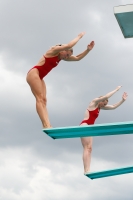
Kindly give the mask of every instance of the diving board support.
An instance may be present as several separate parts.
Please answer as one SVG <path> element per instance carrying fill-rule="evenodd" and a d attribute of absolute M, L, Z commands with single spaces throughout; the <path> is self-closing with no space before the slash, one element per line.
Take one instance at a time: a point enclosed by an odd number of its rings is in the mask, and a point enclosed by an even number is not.
<path fill-rule="evenodd" d="M 133 134 L 133 121 L 129 122 L 121 122 L 115 123 L 101 124 L 97 124 L 82 126 L 65 127 L 53 128 L 49 128 L 43 129 L 43 132 L 47 134 L 49 136 L 54 139 L 74 138 L 81 137 L 88 137 L 101 136 L 116 135 L 129 134 Z"/>
<path fill-rule="evenodd" d="M 130 167 L 119 168 L 110 170 L 102 171 L 97 172 L 87 173 L 84 175 L 93 180 L 94 179 L 102 178 L 107 177 L 119 175 L 130 173 L 133 173 L 133 166 L 128 166 Z"/>
<path fill-rule="evenodd" d="M 130 5 L 123 5 L 114 7 L 114 14 L 116 18 L 122 32 L 125 38 L 132 38 L 133 36 L 133 4 L 128 4 Z"/>

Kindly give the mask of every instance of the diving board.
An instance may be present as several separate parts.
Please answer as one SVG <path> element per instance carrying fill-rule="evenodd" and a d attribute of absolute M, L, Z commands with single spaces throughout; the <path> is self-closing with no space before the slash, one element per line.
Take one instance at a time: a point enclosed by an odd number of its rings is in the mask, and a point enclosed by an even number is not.
<path fill-rule="evenodd" d="M 129 173 L 133 173 L 133 166 L 129 166 L 129 167 L 120 168 L 109 170 L 96 172 L 88 173 L 84 175 L 93 180 L 94 179 L 107 177 L 112 176 L 120 175 Z"/>
<path fill-rule="evenodd" d="M 74 138 L 79 137 L 90 137 L 99 136 L 116 135 L 129 134 L 133 134 L 133 121 L 129 122 L 120 122 L 116 123 L 98 124 L 82 126 L 65 127 L 53 128 L 48 128 L 41 130 L 49 136 L 54 139 Z"/>
<path fill-rule="evenodd" d="M 133 37 L 133 4 L 129 4 L 129 5 L 118 6 L 114 7 L 114 14 L 117 20 L 123 34 L 125 38 L 129 38 Z"/>

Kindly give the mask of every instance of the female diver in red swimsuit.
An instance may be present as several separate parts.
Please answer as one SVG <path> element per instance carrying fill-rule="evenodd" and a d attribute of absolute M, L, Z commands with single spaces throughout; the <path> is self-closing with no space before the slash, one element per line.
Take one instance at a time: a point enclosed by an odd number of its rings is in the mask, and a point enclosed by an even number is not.
<path fill-rule="evenodd" d="M 100 109 L 107 110 L 111 110 L 115 109 L 121 105 L 126 99 L 127 97 L 127 93 L 124 92 L 123 96 L 121 101 L 113 105 L 107 105 L 108 101 L 108 97 L 109 98 L 121 88 L 121 86 L 118 86 L 116 89 L 110 92 L 104 96 L 99 97 L 92 100 L 89 105 L 87 111 L 86 109 L 84 120 L 83 120 L 80 125 L 82 125 L 80 126 L 94 124 L 95 121 L 99 114 L 100 110 Z M 81 138 L 81 142 L 83 146 L 83 156 L 84 172 L 85 174 L 89 172 L 90 170 L 91 155 L 92 147 L 92 137 L 83 137 L 85 138 Z"/>
<path fill-rule="evenodd" d="M 46 86 L 44 80 L 42 80 L 53 68 L 57 66 L 60 61 L 60 60 L 71 61 L 78 61 L 85 57 L 94 46 L 94 41 L 93 41 L 88 45 L 86 50 L 80 54 L 76 56 L 74 56 L 72 55 L 73 51 L 72 47 L 83 37 L 85 33 L 83 32 L 77 36 L 77 37 L 67 44 L 61 45 L 57 45 L 53 47 L 46 52 L 39 61 L 36 66 L 35 66 L 28 72 L 27 77 L 27 81 L 30 86 L 32 92 L 36 99 L 36 109 L 39 116 L 42 122 L 42 124 L 44 128 L 48 128 L 52 126 L 51 125 L 48 117 L 48 113 L 46 107 Z"/>

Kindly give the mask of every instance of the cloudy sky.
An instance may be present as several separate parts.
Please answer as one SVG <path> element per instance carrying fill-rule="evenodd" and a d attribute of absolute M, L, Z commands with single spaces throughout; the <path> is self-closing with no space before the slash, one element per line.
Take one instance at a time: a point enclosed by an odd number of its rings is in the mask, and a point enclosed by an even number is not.
<path fill-rule="evenodd" d="M 131 200 L 133 196 L 132 183 L 133 185 L 133 175 L 131 174 L 95 180 L 92 181 L 83 175 L 82 152 L 82 147 L 79 139 L 53 140 L 47 136 L 42 131 L 42 126 L 35 109 L 35 100 L 25 79 L 28 70 L 35 65 L 43 54 L 53 45 L 60 43 L 67 43 L 76 37 L 80 32 L 85 31 L 85 35 L 77 44 L 74 48 L 74 54 L 76 55 L 84 51 L 89 43 L 93 40 L 95 41 L 95 47 L 84 59 L 78 62 L 67 62 L 63 61 L 45 77 L 47 88 L 48 110 L 51 123 L 53 127 L 70 126 L 77 126 L 83 118 L 85 110 L 92 99 L 101 95 L 103 95 L 120 85 L 124 86 L 114 96 L 109 99 L 109 104 L 115 103 L 121 100 L 123 92 L 128 92 L 128 99 L 124 104 L 115 110 L 111 111 L 101 111 L 96 123 L 108 123 L 115 122 L 132 121 L 133 117 L 132 107 L 133 109 L 133 81 L 132 77 L 133 71 L 133 57 L 132 55 L 133 39 L 124 39 L 113 12 L 113 7 L 119 5 L 132 4 L 131 0 L 93 1 L 87 0 L 25 0 L 21 1 L 15 0 L 0 0 L 0 7 L 0 100 L 0 200 L 7 200 L 79 200 L 83 199 L 100 200 L 110 200 L 114 199 L 121 200 Z M 94 138 L 91 167 L 91 171 L 104 170 L 124 166 L 133 165 L 133 135 L 123 136 L 118 136 L 98 137 Z"/>

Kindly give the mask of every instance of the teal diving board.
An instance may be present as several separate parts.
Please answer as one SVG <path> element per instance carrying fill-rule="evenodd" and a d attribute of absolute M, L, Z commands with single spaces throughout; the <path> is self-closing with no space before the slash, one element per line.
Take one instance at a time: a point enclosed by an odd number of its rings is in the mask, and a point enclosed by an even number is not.
<path fill-rule="evenodd" d="M 118 6 L 114 7 L 114 14 L 117 20 L 123 34 L 125 38 L 132 38 L 133 36 L 133 4 L 128 4 L 130 5 L 126 5 Z"/>
<path fill-rule="evenodd" d="M 49 136 L 54 139 L 74 138 L 79 137 L 86 137 L 101 136 L 116 135 L 129 134 L 133 134 L 133 121 L 129 122 L 120 122 L 116 123 L 98 124 L 82 126 L 64 127 L 53 128 L 49 128 L 43 129 L 43 132 L 47 134 Z"/>
<path fill-rule="evenodd" d="M 84 175 L 91 179 L 103 178 L 106 177 L 120 175 L 129 173 L 133 173 L 133 166 L 128 167 L 120 168 L 110 170 L 95 172 L 87 173 Z"/>

